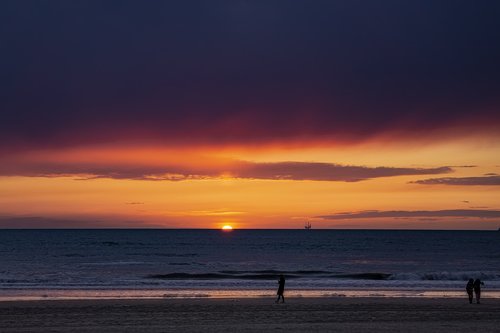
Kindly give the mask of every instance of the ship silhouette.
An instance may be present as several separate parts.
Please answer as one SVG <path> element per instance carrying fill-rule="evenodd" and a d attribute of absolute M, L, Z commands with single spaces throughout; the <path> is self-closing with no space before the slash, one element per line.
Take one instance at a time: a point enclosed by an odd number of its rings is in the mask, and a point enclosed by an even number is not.
<path fill-rule="evenodd" d="M 307 231 L 308 230 L 312 228 L 312 226 L 310 222 L 307 222 L 304 227 Z"/>

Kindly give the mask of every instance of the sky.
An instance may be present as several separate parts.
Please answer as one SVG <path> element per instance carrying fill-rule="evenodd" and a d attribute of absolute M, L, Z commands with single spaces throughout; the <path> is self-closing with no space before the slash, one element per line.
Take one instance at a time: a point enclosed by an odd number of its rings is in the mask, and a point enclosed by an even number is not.
<path fill-rule="evenodd" d="M 235 228 L 302 228 L 308 220 L 314 228 L 423 229 L 468 229 L 495 230 L 500 228 L 500 28 L 500 1 L 370 1 L 366 0 L 324 1 L 19 1 L 6 1 L 0 3 L 0 228 L 219 228 L 228 223 Z"/>

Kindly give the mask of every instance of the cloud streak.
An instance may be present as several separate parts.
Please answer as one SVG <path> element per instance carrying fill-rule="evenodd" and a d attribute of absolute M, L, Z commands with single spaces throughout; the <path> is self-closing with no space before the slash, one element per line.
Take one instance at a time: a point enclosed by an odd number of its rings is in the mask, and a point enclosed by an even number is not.
<path fill-rule="evenodd" d="M 402 168 L 380 167 L 349 166 L 327 163 L 286 162 L 285 162 L 278 163 L 245 163 L 243 169 L 234 171 L 237 178 L 297 180 L 334 181 L 355 182 L 374 178 L 389 177 L 407 175 L 430 174 L 436 174 L 447 173 L 452 171 L 450 167 L 428 168 Z"/>
<path fill-rule="evenodd" d="M 91 219 L 57 218 L 38 216 L 23 216 L 25 217 L 0 216 L 0 228 L 11 229 L 43 229 L 47 228 L 74 229 L 101 228 L 134 228 L 159 227 L 154 225 L 149 226 L 142 221 L 132 221 L 124 219 L 101 219 L 97 218 Z"/>
<path fill-rule="evenodd" d="M 457 218 L 484 218 L 489 219 L 500 218 L 500 210 L 458 209 L 457 209 L 455 210 L 436 210 L 428 211 L 424 210 L 414 211 L 372 211 L 350 212 L 328 215 L 316 216 L 319 218 L 330 220 L 363 219 L 378 218 L 444 218 L 448 217 Z"/>
<path fill-rule="evenodd" d="M 500 176 L 496 175 L 490 176 L 468 177 L 455 177 L 435 178 L 420 180 L 415 181 L 410 183 L 425 185 L 443 185 L 466 186 L 500 186 Z"/>
<path fill-rule="evenodd" d="M 85 180 L 103 178 L 160 181 L 172 181 L 195 180 L 226 178 L 267 180 L 294 180 L 355 182 L 377 178 L 413 175 L 440 174 L 452 172 L 451 168 L 447 167 L 429 168 L 405 168 L 353 166 L 329 163 L 301 162 L 258 163 L 245 161 L 235 161 L 219 168 L 212 167 L 168 165 L 162 166 L 148 166 L 120 164 L 112 165 L 96 165 L 85 163 L 31 163 L 10 165 L 8 169 L 0 167 L 0 175 L 9 176 L 50 177 L 61 177 L 66 176 L 75 177 L 80 180 Z"/>

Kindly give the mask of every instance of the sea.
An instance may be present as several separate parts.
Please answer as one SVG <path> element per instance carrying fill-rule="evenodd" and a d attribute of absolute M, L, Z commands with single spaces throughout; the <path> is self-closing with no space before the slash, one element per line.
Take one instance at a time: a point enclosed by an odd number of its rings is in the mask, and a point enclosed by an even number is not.
<path fill-rule="evenodd" d="M 484 282 L 482 298 L 500 298 L 500 231 L 434 231 L 388 230 L 236 230 L 229 231 L 190 229 L 101 229 L 97 230 L 0 230 L 0 300 L 140 298 L 189 298 L 208 297 L 213 298 L 276 297 L 279 273 L 286 278 L 285 296 L 302 297 L 465 297 L 465 283 L 469 278 L 480 279 Z"/>

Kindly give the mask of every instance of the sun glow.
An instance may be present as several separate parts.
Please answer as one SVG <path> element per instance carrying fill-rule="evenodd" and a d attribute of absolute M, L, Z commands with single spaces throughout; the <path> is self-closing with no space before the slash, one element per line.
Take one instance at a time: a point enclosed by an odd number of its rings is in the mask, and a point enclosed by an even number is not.
<path fill-rule="evenodd" d="M 222 228 L 223 231 L 229 231 L 233 230 L 233 227 L 230 225 L 224 225 Z"/>

